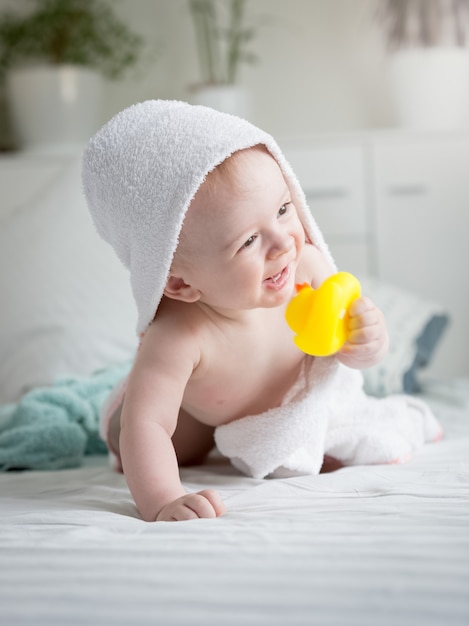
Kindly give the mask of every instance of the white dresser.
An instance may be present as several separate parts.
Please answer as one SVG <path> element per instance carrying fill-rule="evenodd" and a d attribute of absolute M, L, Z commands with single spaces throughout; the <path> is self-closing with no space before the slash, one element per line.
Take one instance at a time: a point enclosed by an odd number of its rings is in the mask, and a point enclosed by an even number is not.
<path fill-rule="evenodd" d="M 313 140 L 309 145 L 287 143 L 282 145 L 285 155 L 292 166 L 301 183 L 311 210 L 333 254 L 339 268 L 354 273 L 370 273 L 373 266 L 372 220 L 369 214 L 370 205 L 367 199 L 367 184 L 366 161 L 364 147 L 360 141 L 325 141 Z"/>

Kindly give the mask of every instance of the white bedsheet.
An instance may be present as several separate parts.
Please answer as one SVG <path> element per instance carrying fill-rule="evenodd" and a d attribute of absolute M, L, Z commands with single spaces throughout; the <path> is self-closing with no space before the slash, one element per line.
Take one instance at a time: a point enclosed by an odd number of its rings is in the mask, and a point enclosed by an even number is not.
<path fill-rule="evenodd" d="M 190 490 L 213 486 L 222 493 L 229 511 L 220 519 L 151 524 L 140 521 L 123 477 L 112 472 L 104 459 L 93 459 L 84 467 L 76 470 L 13 473 L 0 476 L 0 625 L 91 625 L 254 624 L 366 626 L 394 625 L 469 626 L 469 380 L 432 386 L 431 402 L 445 429 L 444 441 L 429 446 L 406 465 L 346 468 L 321 476 L 259 481 L 241 476 L 224 461 L 182 471 L 183 482 Z"/>

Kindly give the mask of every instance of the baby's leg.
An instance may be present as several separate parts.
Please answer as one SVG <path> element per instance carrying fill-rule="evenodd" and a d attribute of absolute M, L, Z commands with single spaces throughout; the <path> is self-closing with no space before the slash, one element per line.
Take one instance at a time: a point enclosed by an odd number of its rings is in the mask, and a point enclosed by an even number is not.
<path fill-rule="evenodd" d="M 201 463 L 214 446 L 214 427 L 203 424 L 194 418 L 188 413 L 181 408 L 179 414 L 177 425 L 172 440 L 178 461 L 179 466 L 192 465 Z"/>
<path fill-rule="evenodd" d="M 202 462 L 205 457 L 214 447 L 214 428 L 201 423 L 195 419 L 185 411 L 181 409 L 179 414 L 177 426 L 172 438 L 173 444 L 178 461 L 179 466 L 193 465 Z M 111 451 L 116 457 L 117 461 L 116 466 L 117 470 L 122 471 L 119 452 L 120 420 L 122 408 L 122 402 L 114 412 L 111 417 L 109 422 L 107 443 Z"/>

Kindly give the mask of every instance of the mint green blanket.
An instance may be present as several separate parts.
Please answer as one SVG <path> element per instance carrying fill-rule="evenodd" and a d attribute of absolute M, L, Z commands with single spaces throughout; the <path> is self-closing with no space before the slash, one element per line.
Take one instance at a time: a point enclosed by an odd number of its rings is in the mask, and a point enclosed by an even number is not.
<path fill-rule="evenodd" d="M 99 410 L 104 400 L 114 385 L 129 372 L 129 363 L 98 371 L 90 377 L 70 378 L 60 380 L 49 387 L 38 388 L 25 394 L 18 403 L 0 406 L 0 471 L 15 469 L 59 469 L 79 466 L 86 454 L 104 454 L 107 450 L 105 445 L 99 437 Z"/>

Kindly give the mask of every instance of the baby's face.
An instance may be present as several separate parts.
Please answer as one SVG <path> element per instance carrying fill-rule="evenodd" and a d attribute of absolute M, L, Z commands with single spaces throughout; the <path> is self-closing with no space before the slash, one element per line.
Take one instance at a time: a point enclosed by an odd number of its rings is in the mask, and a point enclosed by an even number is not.
<path fill-rule="evenodd" d="M 200 293 L 200 301 L 221 309 L 243 309 L 278 306 L 288 301 L 294 289 L 296 268 L 305 240 L 305 234 L 281 170 L 272 156 L 263 149 L 253 148 L 233 156 L 229 174 L 213 173 L 217 180 L 208 180 L 202 185 L 192 202 L 184 223 L 180 246 L 176 255 L 172 271 Z"/>

